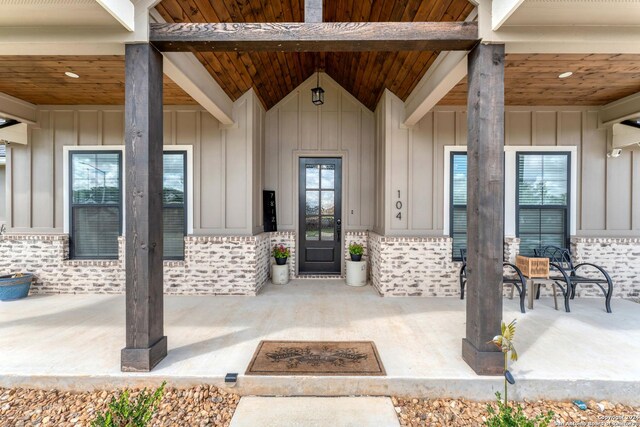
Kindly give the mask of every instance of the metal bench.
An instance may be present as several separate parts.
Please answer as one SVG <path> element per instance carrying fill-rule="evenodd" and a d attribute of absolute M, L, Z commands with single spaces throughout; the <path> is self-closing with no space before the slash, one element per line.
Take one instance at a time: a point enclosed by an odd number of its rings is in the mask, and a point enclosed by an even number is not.
<path fill-rule="evenodd" d="M 514 288 L 518 289 L 520 301 L 520 308 L 522 313 L 525 313 L 526 285 L 526 281 L 522 273 L 518 267 L 513 264 L 506 262 L 503 263 L 503 268 L 507 268 L 513 270 L 514 275 L 503 275 L 503 284 L 511 285 L 511 298 L 513 298 L 513 292 Z M 466 271 L 466 264 L 467 260 L 466 249 L 460 249 L 461 254 L 462 264 L 459 273 L 459 278 L 461 295 L 460 298 L 464 299 L 465 288 L 467 280 Z"/>
<path fill-rule="evenodd" d="M 547 246 L 540 250 L 534 250 L 536 257 L 545 257 L 549 259 L 550 270 L 556 273 L 549 277 L 563 292 L 566 312 L 570 312 L 569 300 L 575 298 L 576 289 L 577 285 L 590 284 L 598 286 L 603 293 L 605 298 L 605 308 L 608 313 L 612 313 L 610 304 L 613 292 L 613 283 L 608 273 L 601 267 L 591 263 L 583 263 L 576 265 L 573 264 L 569 250 L 554 246 Z M 594 276 L 579 275 L 577 270 L 582 270 L 586 267 L 595 270 Z M 538 293 L 535 298 L 539 298 L 539 288 Z"/>

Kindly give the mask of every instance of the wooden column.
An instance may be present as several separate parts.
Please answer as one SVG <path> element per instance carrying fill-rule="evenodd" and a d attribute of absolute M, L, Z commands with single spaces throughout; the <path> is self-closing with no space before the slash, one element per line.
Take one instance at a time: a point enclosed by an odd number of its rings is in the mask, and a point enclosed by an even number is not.
<path fill-rule="evenodd" d="M 121 371 L 149 371 L 167 355 L 167 339 L 163 333 L 163 233 L 162 210 L 163 140 L 163 82 L 162 55 L 148 43 L 126 45 L 125 119 L 126 235 L 126 346 L 121 353 Z"/>
<path fill-rule="evenodd" d="M 502 275 L 504 226 L 504 45 L 484 45 L 480 44 L 471 51 L 468 57 L 468 143 L 467 234 L 467 269 L 466 336 L 462 344 L 462 358 L 480 375 L 500 375 L 503 369 L 503 355 L 495 345 L 489 342 L 494 336 L 499 334 L 502 317 Z"/>

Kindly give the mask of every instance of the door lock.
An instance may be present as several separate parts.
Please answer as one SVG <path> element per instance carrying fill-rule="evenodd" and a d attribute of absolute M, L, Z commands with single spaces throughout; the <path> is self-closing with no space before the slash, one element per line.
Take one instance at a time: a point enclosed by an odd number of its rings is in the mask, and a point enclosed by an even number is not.
<path fill-rule="evenodd" d="M 336 222 L 336 230 L 337 240 L 340 241 L 341 239 L 341 219 L 337 219 Z"/>

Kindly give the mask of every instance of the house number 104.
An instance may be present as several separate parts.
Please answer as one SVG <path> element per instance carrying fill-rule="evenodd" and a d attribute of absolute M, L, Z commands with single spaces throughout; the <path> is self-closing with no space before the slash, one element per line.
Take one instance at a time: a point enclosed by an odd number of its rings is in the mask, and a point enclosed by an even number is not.
<path fill-rule="evenodd" d="M 398 200 L 395 205 L 395 206 L 398 211 L 396 215 L 396 217 L 398 220 L 402 220 L 402 214 L 401 210 L 403 206 L 402 201 Z M 397 190 L 398 194 L 398 198 L 402 197 L 401 196 L 401 194 L 400 190 Z"/>

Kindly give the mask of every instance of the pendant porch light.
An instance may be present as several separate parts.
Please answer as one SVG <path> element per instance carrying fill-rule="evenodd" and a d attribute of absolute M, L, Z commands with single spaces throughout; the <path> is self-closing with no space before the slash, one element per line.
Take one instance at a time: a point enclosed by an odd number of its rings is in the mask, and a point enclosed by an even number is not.
<path fill-rule="evenodd" d="M 324 104 L 324 92 L 325 92 L 321 86 L 320 88 L 319 77 L 319 71 L 317 71 L 317 84 L 315 88 L 311 89 L 312 95 L 312 101 L 314 105 L 319 106 L 323 104 Z"/>

